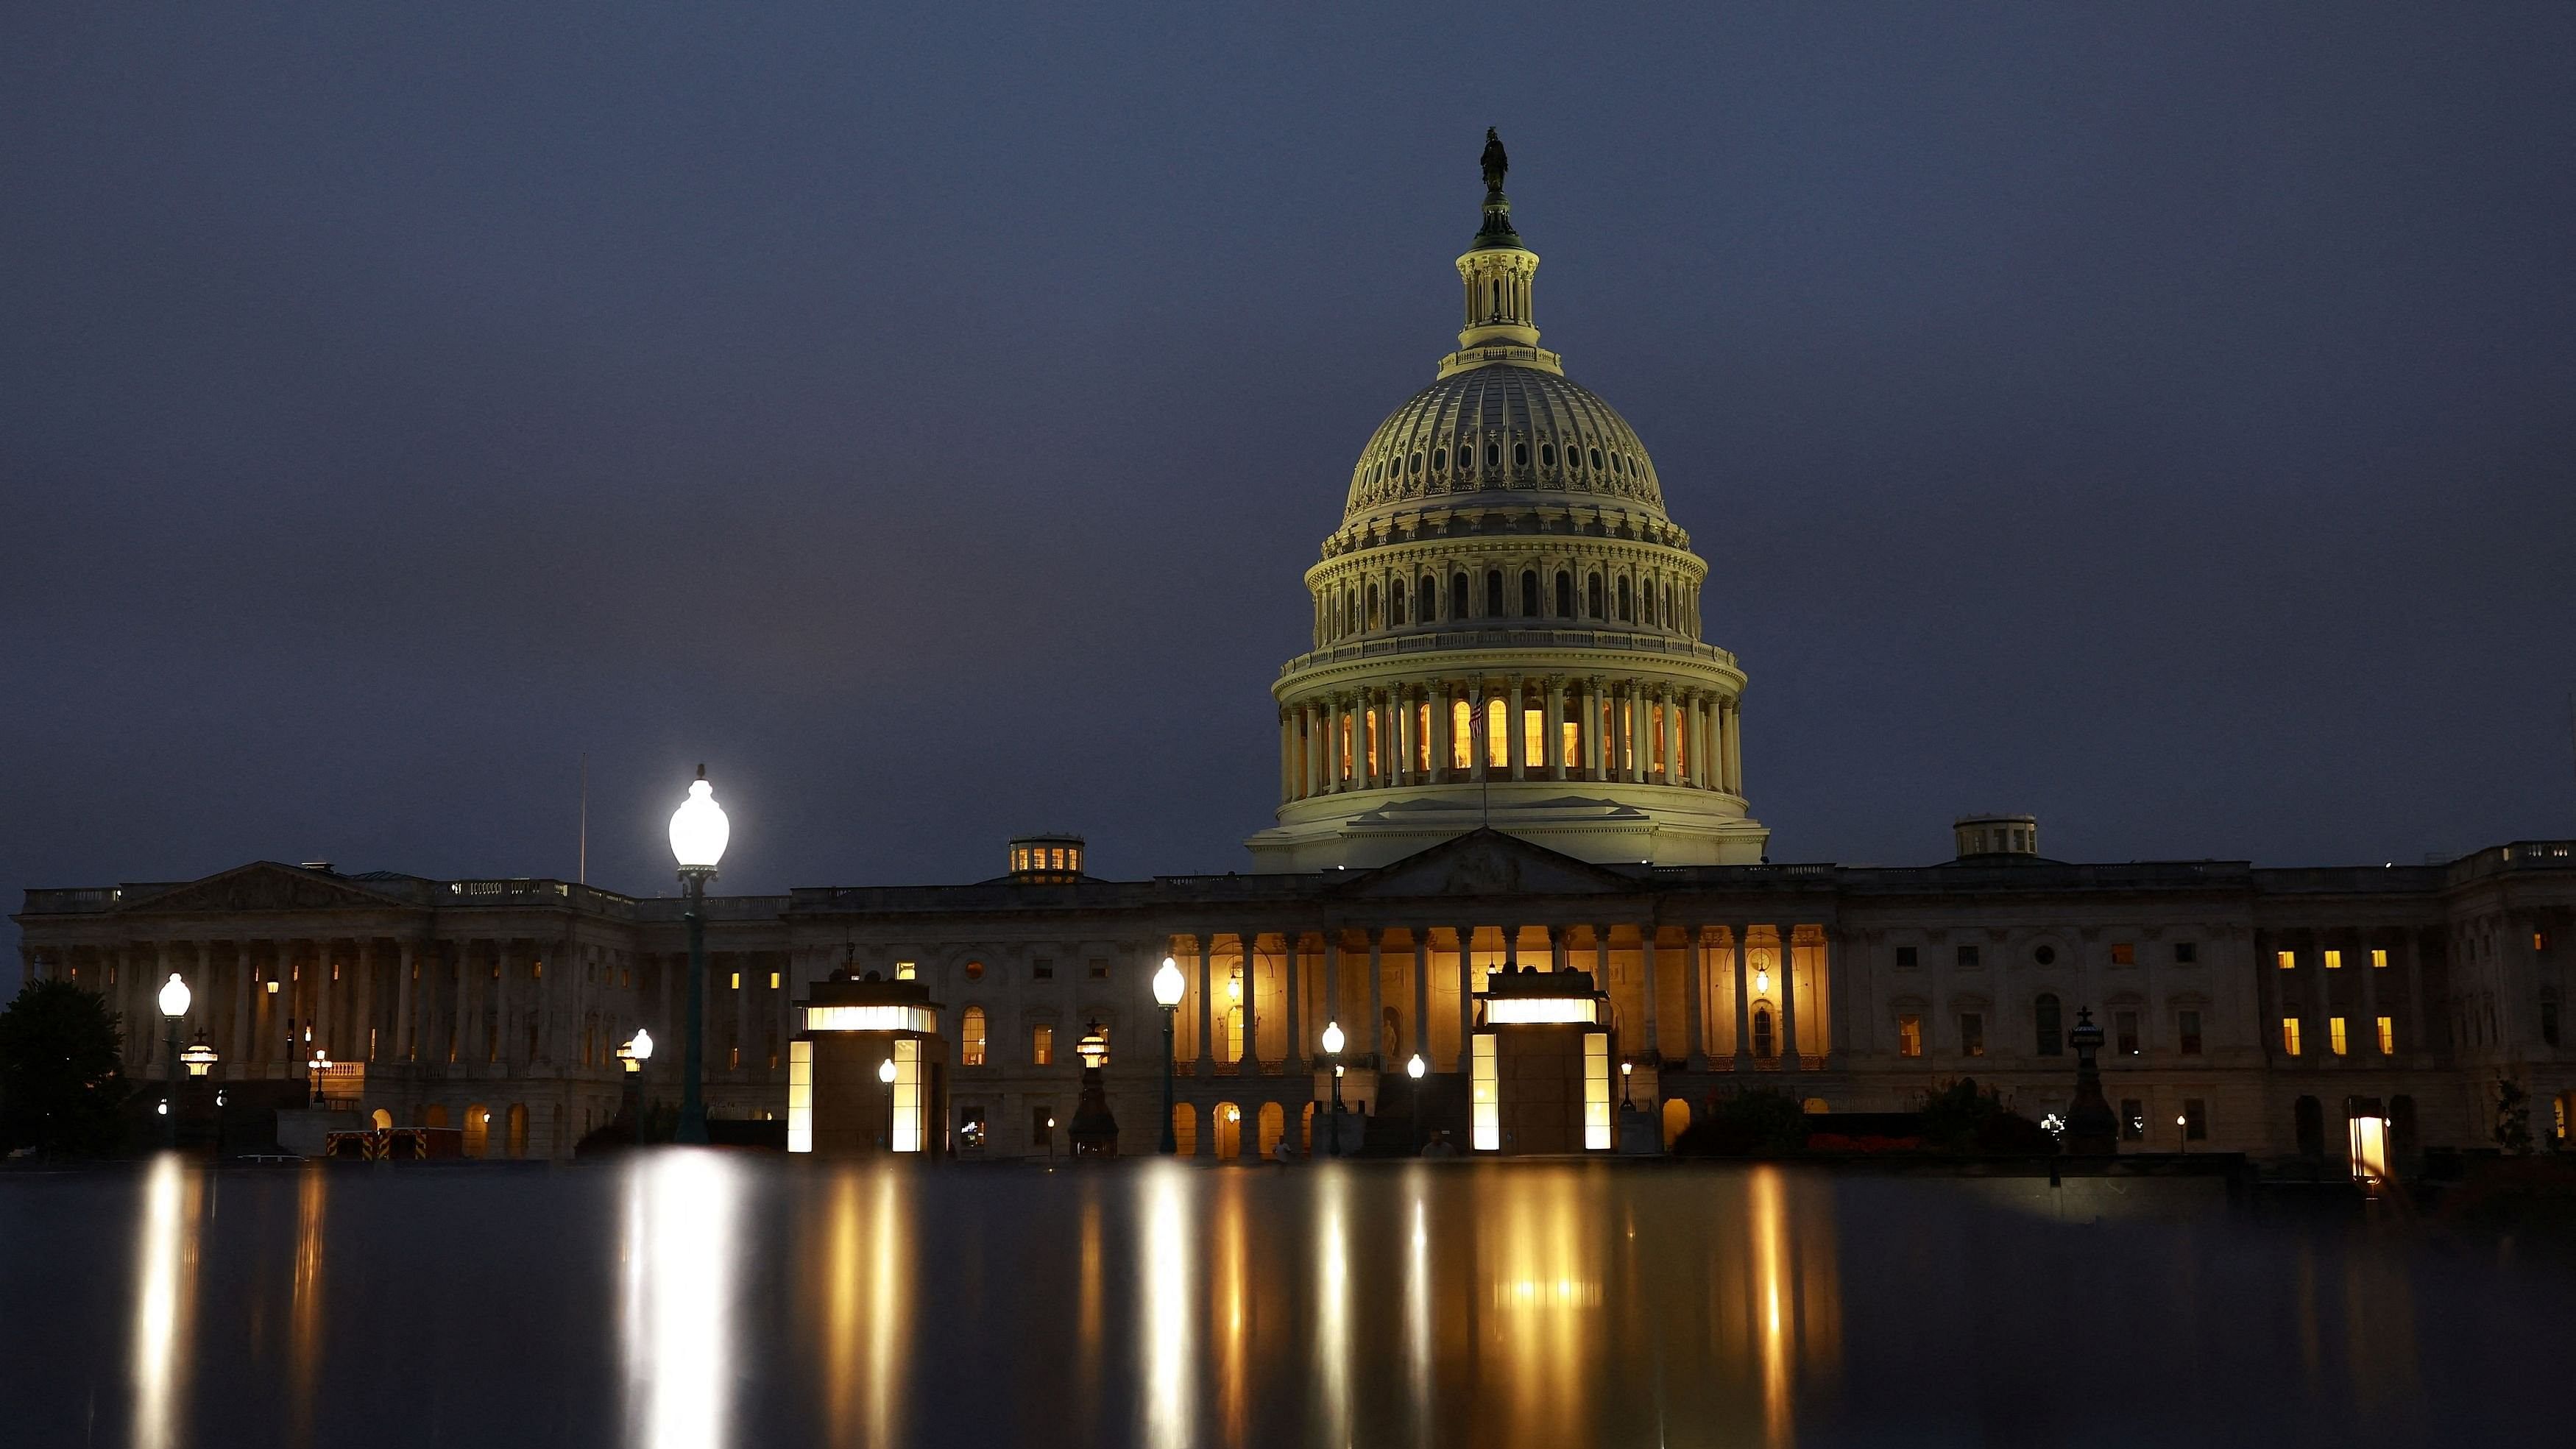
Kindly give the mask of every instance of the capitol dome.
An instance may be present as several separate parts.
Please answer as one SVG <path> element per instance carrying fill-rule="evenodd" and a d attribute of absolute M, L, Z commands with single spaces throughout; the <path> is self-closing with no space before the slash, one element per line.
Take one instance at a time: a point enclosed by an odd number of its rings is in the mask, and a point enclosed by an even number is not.
<path fill-rule="evenodd" d="M 1532 304 L 1538 258 L 1518 237 L 1501 184 L 1508 161 L 1488 132 L 1482 229 L 1457 263 L 1464 324 L 1432 382 L 1381 421 L 1351 471 L 1343 518 L 1304 577 L 1313 607 L 1313 649 L 1286 664 L 1273 688 L 1281 726 L 1279 823 L 1248 841 L 1260 870 L 1373 867 L 1485 824 L 1590 861 L 1692 865 L 1759 861 L 1768 832 L 1748 815 L 1742 794 L 1738 704 L 1745 679 L 1733 655 L 1701 638 L 1701 595 L 1709 570 L 1669 515 L 1657 467 L 1631 427 L 1607 402 L 1565 376 L 1560 356 L 1539 346 Z"/>

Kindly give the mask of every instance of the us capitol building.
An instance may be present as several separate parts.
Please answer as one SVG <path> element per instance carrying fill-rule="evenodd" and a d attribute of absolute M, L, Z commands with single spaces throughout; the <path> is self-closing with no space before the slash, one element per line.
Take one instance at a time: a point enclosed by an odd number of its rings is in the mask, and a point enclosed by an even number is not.
<path fill-rule="evenodd" d="M 716 1118 L 784 1117 L 803 1004 L 836 979 L 915 983 L 944 1046 L 944 1093 L 918 1141 L 991 1157 L 1059 1151 L 1079 1093 L 1075 1041 L 1097 1025 L 1124 1152 L 1152 1151 L 1161 1112 L 1161 1012 L 1148 985 L 1166 954 L 1182 966 L 1175 1137 L 1198 1158 L 1250 1156 L 1306 1134 L 1327 1023 L 1345 1031 L 1343 1095 L 1406 1143 L 1431 1125 L 1467 1122 L 1473 1048 L 1495 987 L 1535 970 L 1583 973 L 1626 1101 L 1669 1138 L 1709 1099 L 1760 1086 L 1824 1112 L 1897 1110 L 1970 1075 L 2033 1117 L 2068 1107 L 2079 1011 L 2104 1029 L 2103 1087 L 2131 1144 L 2340 1160 L 2349 1116 L 2386 1116 L 2399 1148 L 2487 1143 L 2500 1077 L 2529 1089 L 2535 1136 L 2563 1141 L 2576 1083 L 2562 1018 L 2576 933 L 2576 857 L 2567 841 L 2496 845 L 2443 864 L 2278 869 L 2214 860 L 2077 864 L 2048 859 L 2030 816 L 1974 816 L 1955 822 L 1953 859 L 1910 868 L 1771 863 L 1745 791 L 1743 666 L 1703 631 L 1707 566 L 1667 510 L 1661 470 L 1629 423 L 1539 343 L 1533 253 L 1514 228 L 1500 144 L 1488 139 L 1482 225 L 1457 263 L 1463 326 L 1432 380 L 1371 433 L 1352 468 L 1343 515 L 1306 574 L 1313 644 L 1277 677 L 1277 821 L 1250 838 L 1252 872 L 1100 880 L 1069 835 L 1011 841 L 1004 875 L 962 885 L 817 887 L 707 901 L 707 1094 Z M 439 880 L 260 861 L 196 881 L 28 891 L 18 920 L 27 974 L 100 989 L 126 1020 L 130 1071 L 161 1075 L 154 991 L 175 970 L 196 990 L 188 1028 L 219 1051 L 219 1080 L 302 1080 L 318 1050 L 351 1108 L 383 1125 L 460 1125 L 470 1154 L 559 1157 L 618 1110 L 624 1075 L 614 1050 L 642 1026 L 665 1043 L 643 1074 L 648 1094 L 676 1099 L 686 955 L 681 904 L 548 879 Z"/>

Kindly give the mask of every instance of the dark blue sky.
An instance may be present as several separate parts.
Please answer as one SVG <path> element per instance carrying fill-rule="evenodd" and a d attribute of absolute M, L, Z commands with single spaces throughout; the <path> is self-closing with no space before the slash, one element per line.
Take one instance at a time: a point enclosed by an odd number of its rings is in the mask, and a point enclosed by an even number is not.
<path fill-rule="evenodd" d="M 2557 4 L 2456 7 L 1760 7 L 1650 22 L 1603 7 L 1195 7 L 1089 15 L 833 5 L 549 7 L 13 7 L 0 22 L 0 753 L 11 769 L 0 885 L 189 877 L 264 856 L 440 874 L 572 872 L 578 757 L 590 754 L 593 881 L 646 893 L 668 880 L 662 822 L 701 757 L 737 821 L 728 889 L 989 875 L 1014 829 L 1082 829 L 1104 874 L 1235 868 L 1276 802 L 1269 682 L 1309 624 L 1299 575 L 1335 522 L 1357 448 L 1453 341 L 1453 258 L 1474 231 L 1482 128 L 1501 127 L 1548 344 L 1633 421 L 1711 570 L 1706 631 L 1747 666 L 1747 788 L 1783 859 L 1939 859 L 1959 810 L 2035 809 L 2053 855 L 2370 862 L 2576 829 L 2567 696 L 2576 674 L 2576 10 Z"/>

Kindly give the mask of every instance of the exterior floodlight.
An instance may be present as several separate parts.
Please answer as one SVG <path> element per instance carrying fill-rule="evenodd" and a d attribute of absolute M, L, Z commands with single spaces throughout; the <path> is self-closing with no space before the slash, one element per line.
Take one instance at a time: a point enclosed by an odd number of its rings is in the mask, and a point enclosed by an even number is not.
<path fill-rule="evenodd" d="M 1421 1055 L 1417 1053 L 1410 1057 L 1405 1068 L 1407 1075 L 1412 1079 L 1418 1081 L 1423 1077 L 1427 1069 L 1425 1062 Z"/>
<path fill-rule="evenodd" d="M 1166 955 L 1152 981 L 1153 994 L 1157 1003 L 1167 1009 L 1177 1008 L 1183 997 L 1186 986 L 1183 974 L 1173 958 Z"/>
<path fill-rule="evenodd" d="M 654 1042 L 648 1030 L 640 1026 L 631 1039 L 629 1045 L 633 1058 L 639 1062 L 649 1061 L 654 1051 Z"/>
<path fill-rule="evenodd" d="M 894 1062 L 891 1058 L 882 1060 L 877 1072 L 877 1076 L 881 1083 L 890 1086 L 896 1081 L 897 1069 Z"/>
<path fill-rule="evenodd" d="M 158 993 L 158 1003 L 161 1013 L 167 1017 L 178 1018 L 187 1014 L 193 995 L 179 973 L 173 972 Z"/>
<path fill-rule="evenodd" d="M 729 840 L 729 824 L 724 811 L 713 799 L 703 764 L 689 789 L 688 796 L 672 816 L 668 836 L 680 870 L 714 872 Z"/>

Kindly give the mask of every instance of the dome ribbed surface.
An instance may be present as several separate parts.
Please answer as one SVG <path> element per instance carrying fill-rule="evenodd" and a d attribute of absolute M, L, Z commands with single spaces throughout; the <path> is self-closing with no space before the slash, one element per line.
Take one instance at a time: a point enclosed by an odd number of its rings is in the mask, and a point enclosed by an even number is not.
<path fill-rule="evenodd" d="M 1652 462 L 1629 424 L 1600 397 L 1556 373 L 1509 365 L 1488 365 L 1441 378 L 1396 409 L 1377 429 L 1353 472 L 1345 518 L 1403 503 L 1464 499 L 1480 493 L 1553 494 L 1642 507 L 1660 516 L 1664 507 Z"/>

